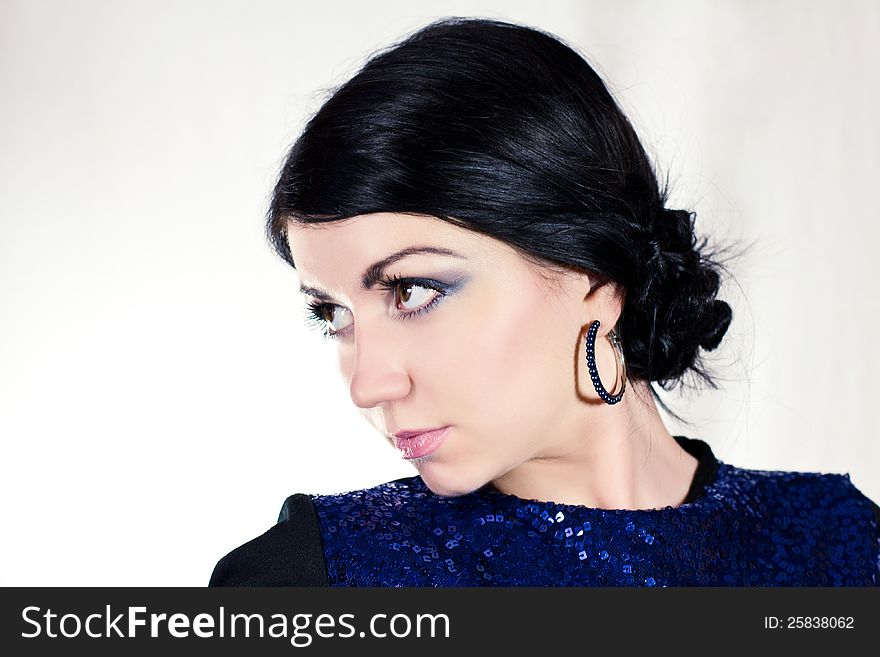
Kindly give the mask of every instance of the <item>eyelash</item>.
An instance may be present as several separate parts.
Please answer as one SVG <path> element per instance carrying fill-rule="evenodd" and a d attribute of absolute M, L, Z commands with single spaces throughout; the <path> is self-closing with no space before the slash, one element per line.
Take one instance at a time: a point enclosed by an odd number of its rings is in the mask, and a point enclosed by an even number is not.
<path fill-rule="evenodd" d="M 403 285 L 419 287 L 433 290 L 438 293 L 431 301 L 417 309 L 400 313 L 394 318 L 399 321 L 410 319 L 428 311 L 446 296 L 447 292 L 441 284 L 430 280 L 402 277 L 394 275 L 380 280 L 377 286 L 383 289 L 392 291 Z M 331 304 L 324 302 L 308 302 L 307 306 L 308 310 L 306 321 L 310 327 L 320 331 L 325 338 L 331 339 L 339 339 L 341 333 L 345 331 L 333 332 L 329 329 L 329 322 L 322 317 L 326 310 L 337 306 L 337 304 Z"/>

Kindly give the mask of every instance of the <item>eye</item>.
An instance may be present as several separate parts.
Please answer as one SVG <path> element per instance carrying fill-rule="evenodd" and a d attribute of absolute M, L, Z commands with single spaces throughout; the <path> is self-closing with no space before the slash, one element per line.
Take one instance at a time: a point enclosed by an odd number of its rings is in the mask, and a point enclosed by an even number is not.
<path fill-rule="evenodd" d="M 412 283 L 399 283 L 393 286 L 394 289 L 403 291 L 398 297 L 404 304 L 409 303 L 414 297 L 416 301 L 412 306 L 404 306 L 404 310 L 414 311 L 426 303 L 426 300 L 431 298 L 432 293 L 437 295 L 438 291 L 429 287 Z M 422 293 L 413 294 L 413 290 L 422 290 Z"/>
<path fill-rule="evenodd" d="M 334 323 L 340 320 L 341 315 L 350 312 L 343 307 L 333 304 L 320 302 L 316 303 L 307 303 L 307 311 L 306 322 L 309 327 L 321 331 L 325 338 L 333 338 L 341 331 L 345 330 L 346 326 L 338 327 Z"/>
<path fill-rule="evenodd" d="M 448 294 L 450 286 L 436 281 L 421 279 L 402 278 L 395 276 L 381 280 L 378 286 L 393 292 L 403 291 L 395 296 L 406 304 L 412 302 L 414 298 L 416 302 L 411 306 L 403 305 L 403 312 L 398 313 L 396 320 L 405 320 L 419 315 L 433 307 Z M 428 294 L 413 293 L 413 290 L 424 290 Z M 399 305 L 395 299 L 394 305 L 397 310 Z M 423 300 L 426 298 L 431 299 L 427 303 Z M 435 293 L 432 298 L 431 292 Z"/>
<path fill-rule="evenodd" d="M 435 306 L 448 294 L 450 286 L 433 280 L 390 277 L 379 282 L 379 287 L 393 292 L 394 308 L 397 312 L 394 318 L 401 321 L 420 315 Z M 351 322 L 342 326 L 335 326 L 336 321 L 342 321 L 345 314 L 351 314 L 349 310 L 338 305 L 324 302 L 307 303 L 308 315 L 305 322 L 311 327 L 321 331 L 325 338 L 337 339 L 347 330 Z"/>

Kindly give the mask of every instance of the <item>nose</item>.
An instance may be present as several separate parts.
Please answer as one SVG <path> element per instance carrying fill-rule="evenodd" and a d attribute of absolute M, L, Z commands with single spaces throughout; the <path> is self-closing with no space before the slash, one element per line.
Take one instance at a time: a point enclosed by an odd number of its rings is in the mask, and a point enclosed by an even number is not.
<path fill-rule="evenodd" d="M 405 366 L 405 354 L 398 340 L 387 333 L 383 334 L 377 330 L 372 330 L 368 336 L 362 331 L 356 332 L 355 349 L 353 357 L 349 388 L 351 399 L 358 408 L 369 409 L 406 397 L 409 393 L 411 382 Z"/>

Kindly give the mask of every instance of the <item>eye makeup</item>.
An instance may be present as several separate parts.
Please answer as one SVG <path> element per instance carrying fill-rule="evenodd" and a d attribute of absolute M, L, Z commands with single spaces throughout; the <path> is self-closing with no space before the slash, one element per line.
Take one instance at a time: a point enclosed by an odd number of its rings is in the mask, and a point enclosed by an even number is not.
<path fill-rule="evenodd" d="M 394 305 L 396 312 L 393 318 L 398 321 L 404 321 L 429 312 L 447 297 L 460 289 L 467 281 L 467 277 L 462 277 L 451 283 L 447 283 L 436 279 L 417 277 L 405 277 L 394 275 L 380 278 L 377 282 L 377 286 L 393 293 Z M 306 322 L 309 327 L 320 331 L 325 338 L 332 339 L 340 339 L 349 329 L 350 325 L 338 330 L 333 330 L 328 316 L 332 316 L 333 310 L 344 307 L 320 300 L 306 303 L 307 311 Z M 410 287 L 418 287 L 437 292 L 430 301 L 416 309 L 401 311 L 397 310 L 398 290 Z"/>

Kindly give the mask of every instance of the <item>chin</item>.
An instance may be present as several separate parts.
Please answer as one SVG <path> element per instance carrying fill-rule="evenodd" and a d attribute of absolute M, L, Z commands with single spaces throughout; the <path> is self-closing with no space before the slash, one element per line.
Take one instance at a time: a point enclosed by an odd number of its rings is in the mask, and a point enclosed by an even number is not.
<path fill-rule="evenodd" d="M 418 468 L 419 474 L 427 487 L 436 494 L 445 497 L 456 497 L 468 494 L 482 487 L 488 482 L 477 478 L 464 476 L 460 473 L 451 472 L 440 472 L 440 468 L 434 467 L 427 463 Z"/>

